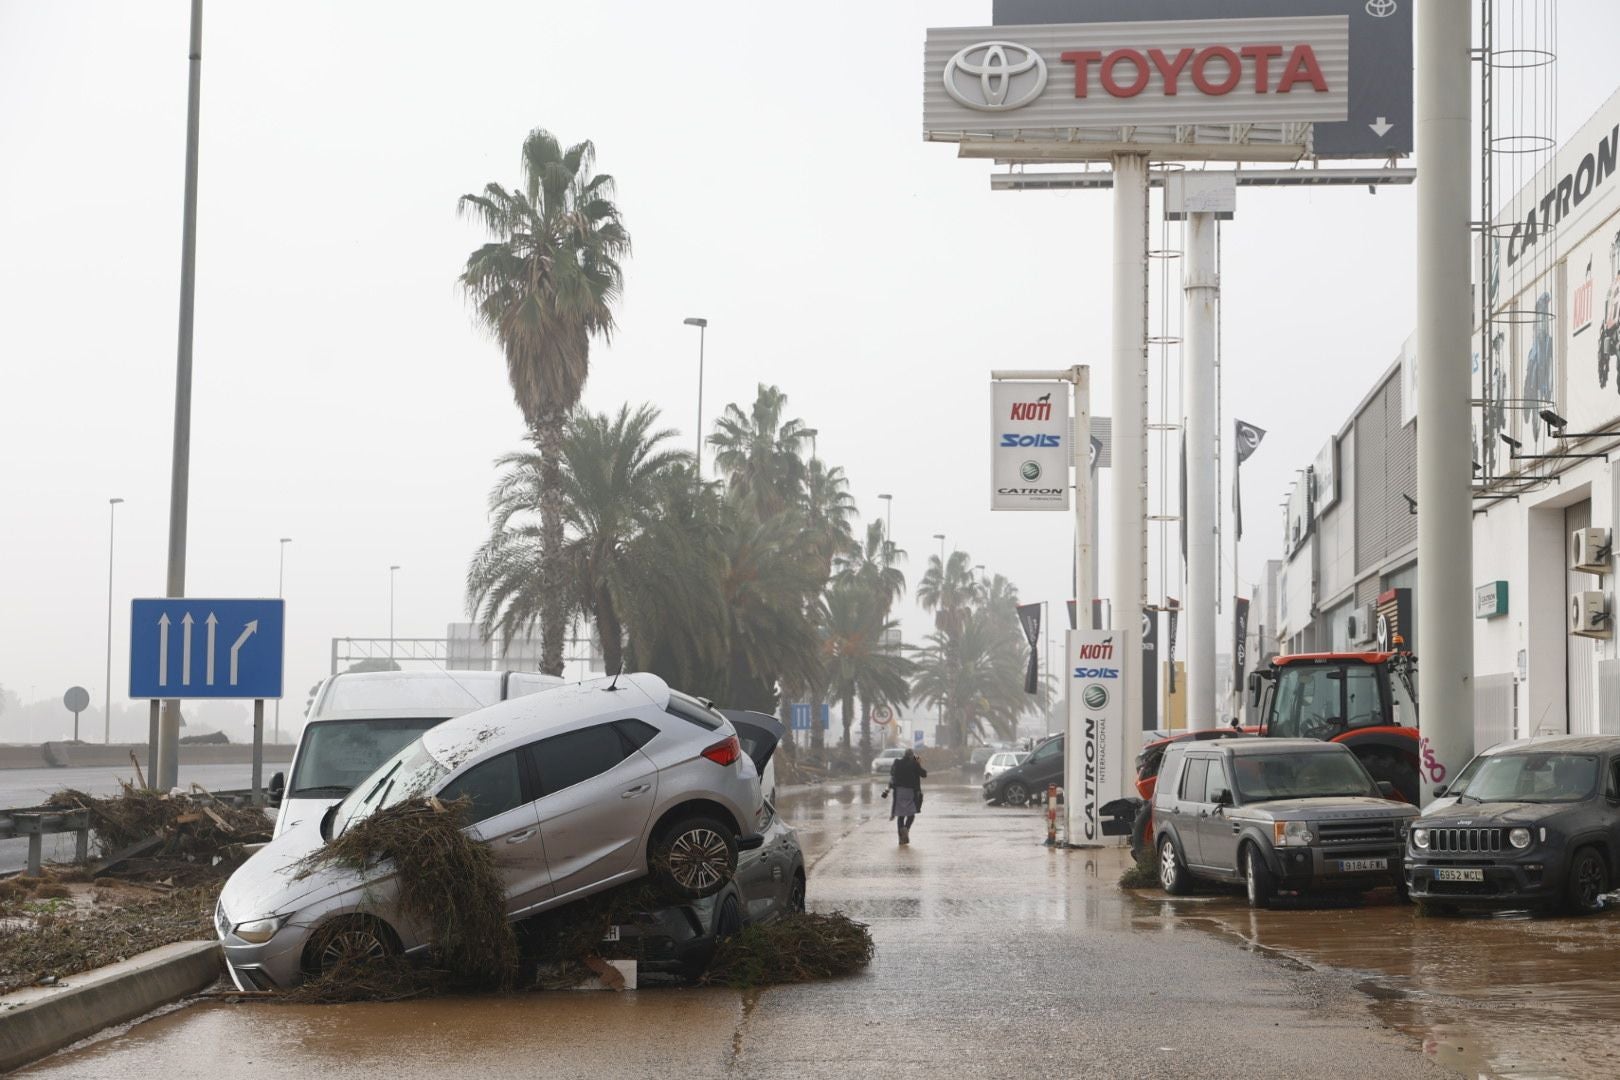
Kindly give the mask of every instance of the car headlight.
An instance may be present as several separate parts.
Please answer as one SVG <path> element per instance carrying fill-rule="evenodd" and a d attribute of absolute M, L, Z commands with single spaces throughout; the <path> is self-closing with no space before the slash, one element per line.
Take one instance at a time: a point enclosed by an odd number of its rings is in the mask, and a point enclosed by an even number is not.
<path fill-rule="evenodd" d="M 1429 829 L 1421 827 L 1410 829 L 1410 836 L 1411 842 L 1414 848 L 1427 851 L 1430 841 Z"/>
<path fill-rule="evenodd" d="M 1274 845 L 1279 846 L 1307 846 L 1312 842 L 1313 838 L 1309 828 L 1309 823 L 1301 821 L 1277 821 L 1273 823 L 1274 837 Z"/>
<path fill-rule="evenodd" d="M 1513 848 L 1522 850 L 1529 847 L 1532 841 L 1532 835 L 1529 829 L 1521 827 L 1510 829 L 1507 839 Z"/>
<path fill-rule="evenodd" d="M 290 916 L 285 915 L 239 923 L 232 932 L 234 936 L 250 944 L 262 944 L 269 941 L 286 923 Z"/>

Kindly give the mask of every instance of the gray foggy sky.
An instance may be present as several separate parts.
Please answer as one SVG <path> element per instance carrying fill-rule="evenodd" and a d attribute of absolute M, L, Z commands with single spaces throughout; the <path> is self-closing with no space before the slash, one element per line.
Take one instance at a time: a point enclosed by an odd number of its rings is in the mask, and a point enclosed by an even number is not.
<path fill-rule="evenodd" d="M 926 26 L 988 24 L 987 0 L 784 7 L 741 3 L 283 3 L 212 3 L 205 24 L 188 592 L 194 595 L 274 595 L 279 536 L 288 536 L 288 714 L 296 721 L 306 687 L 326 673 L 330 637 L 387 634 L 389 564 L 398 562 L 398 634 L 436 637 L 462 617 L 466 560 L 483 536 L 492 459 L 523 437 L 498 350 L 471 322 L 454 277 L 481 234 L 454 215 L 457 195 L 518 177 L 518 145 L 532 126 L 595 142 L 634 239 L 617 336 L 593 350 L 588 407 L 651 400 L 689 440 L 693 424 L 697 343 L 683 316 L 709 318 L 705 418 L 769 381 L 788 392 L 792 411 L 820 430 L 820 455 L 846 467 L 866 519 L 881 513 L 878 492 L 893 492 L 896 540 L 911 552 L 914 581 L 939 531 L 1036 600 L 1069 596 L 1069 516 L 989 513 L 985 385 L 989 368 L 1093 363 L 1097 412 L 1107 412 L 1109 197 L 1102 193 L 990 193 L 991 166 L 922 142 L 919 63 Z M 114 707 L 123 699 L 129 598 L 163 592 L 176 332 L 188 4 L 0 0 L 0 682 L 29 700 L 82 683 L 100 707 L 105 643 L 108 496 L 122 496 L 115 563 Z M 1271 432 L 1246 469 L 1245 579 L 1280 548 L 1277 502 L 1413 329 L 1412 191 L 1244 191 L 1224 245 L 1226 407 Z M 1620 9 L 1599 0 L 1563 0 L 1557 135 L 1571 133 L 1610 92 Z M 920 639 L 928 620 L 908 605 L 907 637 Z"/>

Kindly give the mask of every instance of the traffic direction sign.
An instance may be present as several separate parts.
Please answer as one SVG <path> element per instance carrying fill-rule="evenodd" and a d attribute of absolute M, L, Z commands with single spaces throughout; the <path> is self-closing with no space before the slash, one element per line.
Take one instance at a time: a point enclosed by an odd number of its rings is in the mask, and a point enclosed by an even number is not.
<path fill-rule="evenodd" d="M 132 602 L 130 665 L 130 696 L 134 699 L 193 699 L 204 698 L 273 699 L 282 697 L 283 670 L 284 602 L 279 599 L 238 599 L 174 598 L 166 599 L 137 599 Z"/>

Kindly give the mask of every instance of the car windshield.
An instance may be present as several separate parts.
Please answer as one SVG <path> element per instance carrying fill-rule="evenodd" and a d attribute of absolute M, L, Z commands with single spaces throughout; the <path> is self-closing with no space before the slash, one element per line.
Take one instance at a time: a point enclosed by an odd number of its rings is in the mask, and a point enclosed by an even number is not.
<path fill-rule="evenodd" d="M 378 810 L 428 793 L 451 772 L 433 758 L 420 737 L 397 753 L 358 785 L 338 806 L 332 818 L 333 826 L 330 835 L 336 837 Z"/>
<path fill-rule="evenodd" d="M 1597 757 L 1590 755 L 1559 753 L 1512 753 L 1476 758 L 1460 779 L 1452 794 L 1481 802 L 1570 802 L 1583 800 L 1593 794 L 1599 770 Z"/>
<path fill-rule="evenodd" d="M 1351 753 L 1308 752 L 1295 754 L 1270 754 L 1234 756 L 1235 784 L 1243 802 L 1254 802 L 1293 798 L 1375 795 L 1376 789 L 1369 775 L 1359 761 Z"/>
<path fill-rule="evenodd" d="M 1382 693 L 1376 669 L 1370 665 L 1352 664 L 1338 666 L 1301 664 L 1285 667 L 1280 674 L 1274 698 L 1275 708 L 1268 728 L 1273 737 L 1329 738 L 1347 729 L 1374 726 L 1385 722 Z"/>
<path fill-rule="evenodd" d="M 444 721 L 444 717 L 335 720 L 312 723 L 306 727 L 296 765 L 287 792 L 289 797 L 342 797 L 392 756 L 427 730 Z"/>

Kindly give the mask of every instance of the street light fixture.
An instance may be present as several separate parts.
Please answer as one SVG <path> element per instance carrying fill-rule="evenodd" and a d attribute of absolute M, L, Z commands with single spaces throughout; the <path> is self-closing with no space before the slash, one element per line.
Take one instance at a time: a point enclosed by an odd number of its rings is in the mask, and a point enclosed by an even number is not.
<path fill-rule="evenodd" d="M 106 667 L 104 689 L 104 744 L 110 744 L 110 705 L 111 683 L 113 591 L 114 551 L 115 520 L 116 506 L 124 502 L 122 497 L 111 497 L 109 501 L 109 553 Z"/>
<path fill-rule="evenodd" d="M 702 430 L 702 405 L 704 374 L 704 351 L 706 331 L 708 320 L 702 317 L 688 317 L 683 320 L 684 325 L 697 327 L 700 332 L 699 366 L 697 390 L 697 413 L 695 470 L 697 478 L 701 482 Z"/>
<path fill-rule="evenodd" d="M 945 561 L 945 542 L 946 538 L 945 534 L 933 534 L 933 538 L 940 541 L 940 556 L 941 572 L 943 576 Z"/>
<path fill-rule="evenodd" d="M 882 552 L 885 570 L 888 568 L 892 555 L 892 510 L 893 494 L 879 494 L 878 498 L 886 503 L 884 540 Z"/>
<path fill-rule="evenodd" d="M 291 542 L 291 537 L 280 537 L 279 542 L 278 575 L 278 600 L 284 596 L 284 573 L 285 551 L 286 545 Z M 279 716 L 281 700 L 279 697 L 275 703 L 273 736 L 272 741 L 279 744 Z"/>

